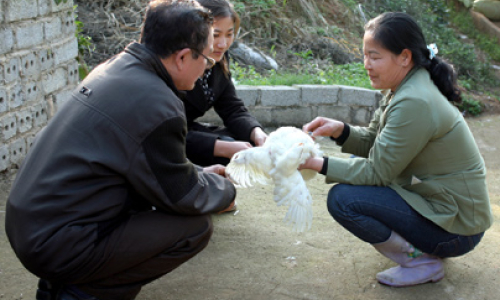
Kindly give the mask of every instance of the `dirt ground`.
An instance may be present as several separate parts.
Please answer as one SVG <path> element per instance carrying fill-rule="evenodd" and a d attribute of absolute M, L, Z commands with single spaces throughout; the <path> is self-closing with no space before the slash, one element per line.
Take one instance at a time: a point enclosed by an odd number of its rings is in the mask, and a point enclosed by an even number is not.
<path fill-rule="evenodd" d="M 330 186 L 325 184 L 323 176 L 319 175 L 307 184 L 314 199 L 314 216 L 312 230 L 302 233 L 295 233 L 282 221 L 287 208 L 276 206 L 272 198 L 272 186 L 260 186 L 238 190 L 239 213 L 214 216 L 215 231 L 212 240 L 206 249 L 194 258 L 171 273 L 144 287 L 137 299 L 186 300 L 288 300 L 299 299 L 370 300 L 402 299 L 433 300 L 499 300 L 500 284 L 500 163 L 498 129 L 500 125 L 500 115 L 488 115 L 478 118 L 467 118 L 488 167 L 488 181 L 495 222 L 476 249 L 462 257 L 445 260 L 446 277 L 438 283 L 406 288 L 392 288 L 378 284 L 375 278 L 376 273 L 394 265 L 391 261 L 377 253 L 373 248 L 352 236 L 332 219 L 326 210 L 325 199 Z M 23 268 L 11 250 L 4 232 L 5 204 L 13 174 L 0 180 L 0 299 L 34 299 L 37 279 Z M 341 155 L 333 144 L 326 139 L 321 141 L 322 149 L 329 155 Z"/>

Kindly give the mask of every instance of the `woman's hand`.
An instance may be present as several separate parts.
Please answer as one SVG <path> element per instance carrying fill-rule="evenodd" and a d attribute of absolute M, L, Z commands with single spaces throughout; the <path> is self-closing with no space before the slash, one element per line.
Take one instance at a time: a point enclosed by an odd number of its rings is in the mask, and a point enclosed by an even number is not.
<path fill-rule="evenodd" d="M 323 136 L 337 138 L 342 134 L 344 127 L 344 123 L 333 119 L 322 117 L 316 117 L 314 120 L 308 123 L 303 126 L 302 130 L 307 133 L 311 132 L 313 138 L 316 136 Z"/>
<path fill-rule="evenodd" d="M 308 159 L 302 164 L 298 167 L 298 170 L 308 169 L 313 170 L 317 172 L 320 172 L 323 166 L 324 160 L 324 158 L 320 157 L 312 157 Z"/>
<path fill-rule="evenodd" d="M 212 173 L 220 175 L 225 177 L 225 166 L 218 164 L 209 166 L 203 168 L 203 172 L 208 173 Z"/>
<path fill-rule="evenodd" d="M 231 159 L 234 154 L 240 151 L 247 149 L 252 148 L 252 145 L 250 143 L 241 141 L 227 142 L 229 141 L 216 140 L 214 148 L 214 156 L 219 157 L 223 157 Z"/>
<path fill-rule="evenodd" d="M 256 146 L 262 146 L 265 142 L 267 138 L 267 134 L 259 127 L 255 127 L 252 131 L 250 138 L 253 141 Z"/>

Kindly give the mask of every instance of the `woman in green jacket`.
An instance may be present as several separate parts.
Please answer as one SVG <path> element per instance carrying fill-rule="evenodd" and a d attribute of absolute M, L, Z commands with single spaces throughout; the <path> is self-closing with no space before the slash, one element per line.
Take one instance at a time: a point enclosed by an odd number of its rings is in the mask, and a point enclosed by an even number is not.
<path fill-rule="evenodd" d="M 492 217 L 485 177 L 486 173 L 484 161 L 464 118 L 456 106 L 462 100 L 456 84 L 456 74 L 451 66 L 436 56 L 437 48 L 433 45 L 427 46 L 420 27 L 410 16 L 404 13 L 385 13 L 368 22 L 365 27 L 364 44 L 364 64 L 373 87 L 382 90 L 384 96 L 368 127 L 350 126 L 340 121 L 319 117 L 304 126 L 303 130 L 313 135 L 330 137 L 342 146 L 342 152 L 354 154 L 353 158 L 346 159 L 335 157 L 309 159 L 301 168 L 313 169 L 325 175 L 327 182 L 335 183 L 328 195 L 328 209 L 333 218 L 344 227 L 362 240 L 371 244 L 381 253 L 400 265 L 377 274 L 378 282 L 393 286 L 405 286 L 438 281 L 444 277 L 442 258 L 458 256 L 469 252 L 477 245 L 492 222 Z"/>

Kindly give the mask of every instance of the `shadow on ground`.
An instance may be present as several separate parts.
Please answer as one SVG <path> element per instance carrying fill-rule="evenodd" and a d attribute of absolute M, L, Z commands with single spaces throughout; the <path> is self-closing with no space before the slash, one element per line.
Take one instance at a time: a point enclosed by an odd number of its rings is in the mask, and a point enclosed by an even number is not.
<path fill-rule="evenodd" d="M 287 209 L 283 207 L 277 207 L 272 199 L 272 186 L 259 186 L 238 190 L 239 213 L 214 216 L 215 231 L 211 242 L 203 252 L 171 273 L 144 287 L 137 299 L 180 300 L 290 300 L 294 299 L 379 300 L 391 299 L 444 300 L 499 300 L 500 284 L 500 163 L 498 129 L 500 125 L 500 115 L 467 119 L 487 164 L 489 190 L 495 218 L 495 223 L 475 250 L 463 257 L 447 259 L 445 263 L 446 277 L 438 283 L 406 288 L 391 288 L 377 284 L 375 274 L 395 264 L 379 254 L 370 246 L 356 239 L 333 221 L 326 209 L 325 199 L 330 186 L 325 184 L 323 176 L 319 175 L 308 184 L 314 200 L 314 216 L 312 229 L 304 233 L 295 233 L 282 221 Z M 23 268 L 11 250 L 4 232 L 5 203 L 12 176 L 7 176 L 0 182 L 0 299 L 34 299 L 37 279 Z M 341 155 L 333 144 L 326 139 L 321 142 L 322 148 L 328 155 Z"/>

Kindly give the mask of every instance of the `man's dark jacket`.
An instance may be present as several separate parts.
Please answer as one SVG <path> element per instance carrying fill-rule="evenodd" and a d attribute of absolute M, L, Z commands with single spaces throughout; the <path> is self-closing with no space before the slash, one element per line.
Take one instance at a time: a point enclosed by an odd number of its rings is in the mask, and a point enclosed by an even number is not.
<path fill-rule="evenodd" d="M 168 215 L 195 215 L 208 214 L 226 208 L 235 197 L 235 188 L 229 181 L 219 175 L 200 172 L 201 168 L 190 163 L 185 156 L 185 140 L 187 128 L 183 104 L 179 98 L 172 80 L 160 60 L 142 45 L 133 42 L 121 53 L 95 69 L 77 88 L 47 126 L 38 135 L 17 175 L 8 200 L 6 216 L 6 232 L 13 248 L 23 264 L 33 273 L 44 278 L 61 279 L 85 265 L 86 259 L 103 234 L 113 229 L 113 224 L 120 221 L 134 205 L 154 206 Z"/>

